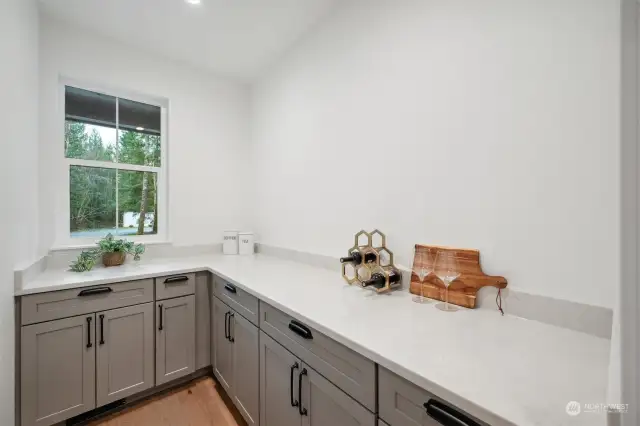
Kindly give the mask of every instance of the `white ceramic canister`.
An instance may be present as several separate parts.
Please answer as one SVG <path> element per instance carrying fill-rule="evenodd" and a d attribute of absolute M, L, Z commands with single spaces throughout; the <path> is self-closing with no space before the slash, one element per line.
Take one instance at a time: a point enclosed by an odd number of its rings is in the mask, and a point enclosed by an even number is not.
<path fill-rule="evenodd" d="M 239 247 L 238 238 L 239 234 L 238 231 L 230 230 L 224 231 L 223 242 L 223 254 L 228 255 L 237 255 Z"/>
<path fill-rule="evenodd" d="M 254 233 L 250 232 L 238 232 L 239 248 L 239 255 L 249 255 L 254 254 Z"/>

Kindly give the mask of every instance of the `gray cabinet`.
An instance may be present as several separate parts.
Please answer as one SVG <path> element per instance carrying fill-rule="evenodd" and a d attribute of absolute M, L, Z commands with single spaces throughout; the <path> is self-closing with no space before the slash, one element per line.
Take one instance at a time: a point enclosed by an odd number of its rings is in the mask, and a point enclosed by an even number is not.
<path fill-rule="evenodd" d="M 240 315 L 234 312 L 231 316 L 230 331 L 233 349 L 233 374 L 232 379 L 233 401 L 248 425 L 259 425 L 259 407 L 260 403 L 259 398 L 259 331 L 257 327 Z"/>
<path fill-rule="evenodd" d="M 21 417 L 23 426 L 48 426 L 95 408 L 95 352 L 96 348 L 95 331 L 95 314 L 89 314 L 22 327 L 21 335 Z"/>
<path fill-rule="evenodd" d="M 211 344 L 211 314 L 210 301 L 211 303 L 210 290 L 210 273 L 206 272 L 200 272 L 195 274 L 195 297 L 196 305 L 195 309 L 196 315 L 196 370 L 207 367 L 211 365 L 211 354 L 210 350 Z"/>
<path fill-rule="evenodd" d="M 260 426 L 300 426 L 301 420 L 297 405 L 298 404 L 297 379 L 301 370 L 302 362 L 287 350 L 263 332 L 260 332 Z"/>
<path fill-rule="evenodd" d="M 389 424 L 395 426 L 437 426 L 441 424 L 428 414 L 424 404 L 428 404 L 430 412 L 433 416 L 449 419 L 459 419 L 459 424 L 474 424 L 486 426 L 486 423 L 482 422 L 476 418 L 452 406 L 443 400 L 424 390 L 384 368 L 379 367 L 378 397 L 379 401 L 379 416 Z"/>
<path fill-rule="evenodd" d="M 387 423 L 380 419 L 378 419 L 378 426 L 390 426 Z"/>
<path fill-rule="evenodd" d="M 161 300 L 168 299 L 190 295 L 195 293 L 195 273 L 188 273 L 186 274 L 181 274 L 155 278 L 156 300 Z"/>
<path fill-rule="evenodd" d="M 150 388 L 154 385 L 154 303 L 148 303 L 96 313 L 96 390 L 97 406 L 101 406 Z"/>
<path fill-rule="evenodd" d="M 159 385 L 195 372 L 195 295 L 182 297 L 156 302 L 156 384 Z"/>
<path fill-rule="evenodd" d="M 261 301 L 260 306 L 260 328 L 267 334 L 348 394 L 373 412 L 376 407 L 376 367 L 375 363 L 318 331 L 312 327 L 273 307 Z"/>
<path fill-rule="evenodd" d="M 213 366 L 214 373 L 233 402 L 245 420 L 250 425 L 259 425 L 259 332 L 258 328 L 219 299 L 214 296 L 213 304 L 214 338 L 215 342 L 212 349 L 214 354 Z"/>
<path fill-rule="evenodd" d="M 219 277 L 214 277 L 214 292 L 217 297 L 230 307 L 237 313 L 243 316 L 256 325 L 259 325 L 259 299 L 233 284 Z"/>
<path fill-rule="evenodd" d="M 228 335 L 229 318 L 232 311 L 229 307 L 217 298 L 213 297 L 213 304 L 214 340 L 213 349 L 213 362 L 214 372 L 219 381 L 229 396 L 233 395 L 231 387 L 233 380 L 233 348 Z"/>
<path fill-rule="evenodd" d="M 260 392 L 261 426 L 324 426 L 331 425 L 376 426 L 376 416 L 315 371 L 262 331 L 260 337 Z"/>
<path fill-rule="evenodd" d="M 300 403 L 307 414 L 302 417 L 302 426 L 352 425 L 357 426 L 376 426 L 376 418 L 373 414 L 310 367 L 303 364 L 302 375 L 302 399 Z"/>

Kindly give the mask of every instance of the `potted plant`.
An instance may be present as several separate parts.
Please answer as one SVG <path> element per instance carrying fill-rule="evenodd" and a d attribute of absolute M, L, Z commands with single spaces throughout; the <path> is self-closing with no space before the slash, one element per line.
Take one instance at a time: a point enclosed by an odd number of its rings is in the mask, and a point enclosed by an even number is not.
<path fill-rule="evenodd" d="M 116 239 L 109 233 L 103 239 L 99 240 L 97 248 L 84 251 L 80 254 L 76 260 L 71 263 L 70 267 L 72 271 L 77 272 L 90 271 L 95 264 L 97 259 L 101 256 L 103 264 L 106 267 L 123 265 L 127 254 L 133 255 L 135 261 L 140 260 L 140 256 L 145 250 L 144 244 L 136 244 L 125 239 Z"/>

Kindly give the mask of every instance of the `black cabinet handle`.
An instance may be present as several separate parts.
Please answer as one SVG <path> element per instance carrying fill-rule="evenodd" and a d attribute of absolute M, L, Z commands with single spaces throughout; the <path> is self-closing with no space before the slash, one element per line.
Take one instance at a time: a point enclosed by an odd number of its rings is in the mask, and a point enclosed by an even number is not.
<path fill-rule="evenodd" d="M 89 348 L 90 348 L 93 346 L 91 340 L 91 327 L 92 317 L 88 317 L 86 318 L 87 326 L 87 343 L 86 347 Z"/>
<path fill-rule="evenodd" d="M 234 336 L 231 335 L 231 319 L 236 317 L 234 313 L 230 313 L 229 318 L 229 341 L 234 344 L 235 340 Z M 234 326 L 234 330 L 235 332 L 235 328 Z M 235 320 L 234 323 L 235 325 Z"/>
<path fill-rule="evenodd" d="M 313 339 L 312 333 L 311 332 L 309 328 L 303 324 L 295 320 L 291 320 L 288 327 L 292 331 L 305 339 L 309 340 Z"/>
<path fill-rule="evenodd" d="M 188 281 L 188 276 L 182 275 L 180 276 L 178 276 L 170 277 L 164 280 L 164 283 L 167 284 L 181 282 Z"/>
<path fill-rule="evenodd" d="M 294 400 L 293 392 L 294 384 L 294 370 L 299 369 L 299 365 L 296 361 L 290 368 L 290 402 L 292 407 L 296 407 L 300 404 L 298 400 Z"/>
<path fill-rule="evenodd" d="M 423 403 L 428 415 L 443 426 L 481 426 L 480 424 L 448 406 L 434 399 L 430 399 L 427 403 Z"/>
<path fill-rule="evenodd" d="M 113 291 L 110 287 L 100 287 L 96 288 L 92 288 L 83 290 L 78 294 L 78 297 L 94 295 L 106 293 L 109 293 Z"/>
<path fill-rule="evenodd" d="M 102 345 L 105 343 L 104 338 L 104 314 L 102 314 L 98 317 L 100 317 L 100 321 L 101 335 L 99 344 Z"/>
<path fill-rule="evenodd" d="M 225 337 L 228 341 L 229 339 L 228 324 L 230 312 L 226 312 L 225 315 L 225 327 L 224 325 Z"/>
<path fill-rule="evenodd" d="M 158 330 L 161 331 L 163 330 L 163 304 L 159 304 L 161 305 L 158 305 L 159 311 L 159 325 Z"/>
<path fill-rule="evenodd" d="M 236 287 L 231 284 L 227 283 L 226 283 L 224 287 L 226 291 L 233 293 L 233 294 L 237 293 L 237 291 Z"/>
<path fill-rule="evenodd" d="M 302 406 L 302 376 L 307 375 L 307 371 L 306 368 L 303 368 L 299 375 L 298 382 L 298 387 L 299 413 L 302 417 L 307 415 L 307 409 Z"/>

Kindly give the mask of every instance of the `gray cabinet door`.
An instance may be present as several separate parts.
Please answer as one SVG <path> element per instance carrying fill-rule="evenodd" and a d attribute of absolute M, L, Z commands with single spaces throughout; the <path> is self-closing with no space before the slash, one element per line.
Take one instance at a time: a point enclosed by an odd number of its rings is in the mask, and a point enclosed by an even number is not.
<path fill-rule="evenodd" d="M 425 408 L 425 404 L 432 400 L 432 405 L 445 407 L 448 412 L 445 416 L 457 417 L 460 424 L 471 423 L 488 426 L 487 424 L 449 404 L 442 399 L 419 387 L 384 368 L 379 366 L 379 390 L 378 394 L 379 406 L 379 417 L 391 425 L 396 426 L 437 426 L 441 423 L 430 416 Z"/>
<path fill-rule="evenodd" d="M 207 272 L 200 272 L 195 274 L 196 327 L 196 370 L 207 367 L 211 365 L 211 355 L 210 351 L 211 343 L 211 335 L 210 322 L 211 312 L 210 304 L 211 300 L 210 293 L 210 285 L 209 285 L 211 274 Z"/>
<path fill-rule="evenodd" d="M 148 303 L 96 313 L 96 338 L 97 345 L 96 362 L 96 388 L 97 406 L 101 406 L 150 388 L 154 385 L 154 303 Z"/>
<path fill-rule="evenodd" d="M 214 356 L 213 365 L 215 374 L 221 384 L 229 396 L 233 395 L 232 385 L 233 383 L 233 350 L 232 343 L 227 339 L 228 331 L 229 317 L 232 312 L 230 308 L 216 297 L 213 298 L 214 326 L 215 330 L 214 335 L 215 342 L 213 346 Z"/>
<path fill-rule="evenodd" d="M 231 323 L 230 332 L 233 343 L 233 401 L 248 425 L 259 425 L 259 419 L 259 329 L 249 321 L 234 311 L 231 315 Z"/>
<path fill-rule="evenodd" d="M 21 412 L 22 426 L 49 426 L 95 408 L 95 350 L 96 346 L 95 333 L 95 314 L 90 314 L 26 326 L 21 328 Z"/>
<path fill-rule="evenodd" d="M 183 297 L 156 302 L 156 384 L 159 385 L 195 372 L 195 295 Z"/>
<path fill-rule="evenodd" d="M 301 405 L 307 414 L 301 417 L 303 426 L 325 426 L 329 425 L 340 426 L 376 426 L 376 418 L 373 414 L 310 367 L 304 364 L 302 371 L 303 378 L 302 383 L 303 388 Z"/>
<path fill-rule="evenodd" d="M 282 346 L 263 332 L 260 332 L 260 426 L 301 426 L 301 418 L 298 411 L 298 375 L 301 371 L 302 362 Z"/>

